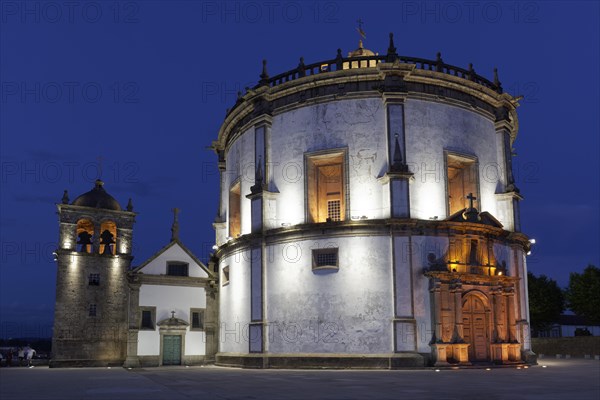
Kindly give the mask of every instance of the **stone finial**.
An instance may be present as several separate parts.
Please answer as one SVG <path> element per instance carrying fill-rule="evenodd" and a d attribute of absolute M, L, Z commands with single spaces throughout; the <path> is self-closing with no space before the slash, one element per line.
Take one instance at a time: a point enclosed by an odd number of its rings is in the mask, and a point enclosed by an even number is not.
<path fill-rule="evenodd" d="M 443 72 L 443 70 L 444 64 L 442 59 L 441 52 L 437 52 L 436 57 L 436 71 L 439 72 Z"/>
<path fill-rule="evenodd" d="M 395 143 L 394 154 L 393 158 L 394 166 L 400 165 L 402 162 L 402 156 L 398 138 L 400 136 L 397 134 L 395 134 Z"/>
<path fill-rule="evenodd" d="M 255 171 L 255 183 L 251 188 L 251 193 L 259 193 L 263 191 L 264 188 L 263 177 L 262 158 L 259 154 L 258 164 Z"/>
<path fill-rule="evenodd" d="M 336 62 L 336 70 L 341 70 L 343 67 L 343 59 L 342 52 L 341 48 L 338 48 L 335 60 Z"/>
<path fill-rule="evenodd" d="M 262 161 L 262 156 L 259 155 L 258 163 L 255 174 L 255 179 L 256 183 L 261 183 L 262 185 L 263 180 Z"/>
<path fill-rule="evenodd" d="M 259 80 L 260 85 L 267 85 L 269 84 L 268 79 L 269 81 L 269 76 L 267 70 L 267 60 L 265 59 L 263 59 L 262 64 L 262 72 L 260 75 L 260 82 Z"/>
<path fill-rule="evenodd" d="M 399 142 L 399 136 L 396 132 L 395 137 L 395 141 L 393 159 L 391 170 L 395 172 L 408 172 L 408 167 L 403 161 L 402 157 L 402 153 Z"/>
<path fill-rule="evenodd" d="M 496 91 L 501 94 L 503 91 L 498 75 L 498 69 L 496 68 L 494 68 L 494 73 L 493 82 L 496 87 Z"/>
<path fill-rule="evenodd" d="M 299 77 L 303 77 L 306 76 L 305 66 L 304 61 L 304 57 L 300 57 L 300 61 L 298 67 L 297 66 Z"/>
<path fill-rule="evenodd" d="M 62 204 L 68 204 L 69 202 L 69 198 L 67 189 L 66 191 L 65 189 L 62 197 Z"/>
<path fill-rule="evenodd" d="M 468 79 L 472 81 L 475 81 L 475 76 L 476 74 L 472 63 L 469 63 Z"/>
<path fill-rule="evenodd" d="M 173 223 L 171 229 L 172 234 L 171 238 L 171 242 L 179 239 L 179 231 L 178 214 L 181 210 L 177 208 L 173 208 L 172 210 L 174 214 L 174 218 Z"/>
<path fill-rule="evenodd" d="M 389 44 L 386 57 L 386 61 L 389 62 L 393 62 L 397 60 L 398 59 L 398 55 L 396 51 L 397 50 L 394 44 L 393 35 L 393 33 L 389 33 Z"/>
<path fill-rule="evenodd" d="M 126 208 L 127 211 L 132 212 L 133 210 L 132 198 L 129 198 L 128 201 Z"/>

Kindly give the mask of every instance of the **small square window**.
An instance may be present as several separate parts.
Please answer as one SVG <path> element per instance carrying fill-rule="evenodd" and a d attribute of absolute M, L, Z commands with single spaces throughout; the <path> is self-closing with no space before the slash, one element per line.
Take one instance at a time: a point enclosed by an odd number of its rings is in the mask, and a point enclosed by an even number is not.
<path fill-rule="evenodd" d="M 314 249 L 312 252 L 313 265 L 312 266 L 313 270 L 326 269 L 338 269 L 338 248 L 327 248 L 325 249 Z"/>
<path fill-rule="evenodd" d="M 139 330 L 155 330 L 155 323 L 156 307 L 140 307 L 141 315 L 140 326 Z"/>
<path fill-rule="evenodd" d="M 195 331 L 204 330 L 204 309 L 202 309 L 194 308 L 190 310 L 190 330 Z"/>
<path fill-rule="evenodd" d="M 174 262 L 170 262 L 168 263 L 167 264 L 167 275 L 172 276 L 189 276 L 189 271 L 188 264 L 186 263 Z"/>
<path fill-rule="evenodd" d="M 89 304 L 88 312 L 88 316 L 92 317 L 96 317 L 97 315 L 97 305 L 95 304 Z"/>
<path fill-rule="evenodd" d="M 95 273 L 91 273 L 93 274 L 89 274 L 88 281 L 88 285 L 91 286 L 99 286 L 100 282 L 100 275 Z"/>
<path fill-rule="evenodd" d="M 229 284 L 230 278 L 230 270 L 229 266 L 225 266 L 222 270 L 222 285 L 224 286 L 228 284 Z"/>

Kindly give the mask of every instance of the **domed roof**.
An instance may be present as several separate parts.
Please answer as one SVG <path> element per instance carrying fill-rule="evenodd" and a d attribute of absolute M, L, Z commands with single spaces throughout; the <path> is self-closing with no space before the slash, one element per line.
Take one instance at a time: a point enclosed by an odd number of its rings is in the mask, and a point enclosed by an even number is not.
<path fill-rule="evenodd" d="M 95 187 L 91 190 L 77 197 L 72 203 L 72 205 L 104 209 L 121 211 L 121 207 L 115 198 L 114 198 L 103 189 L 104 182 L 99 179 L 95 181 Z"/>
<path fill-rule="evenodd" d="M 375 53 L 370 50 L 364 48 L 362 40 L 359 40 L 359 47 L 355 50 L 351 52 L 348 53 L 348 57 L 357 57 L 368 56 L 372 56 L 376 55 Z"/>

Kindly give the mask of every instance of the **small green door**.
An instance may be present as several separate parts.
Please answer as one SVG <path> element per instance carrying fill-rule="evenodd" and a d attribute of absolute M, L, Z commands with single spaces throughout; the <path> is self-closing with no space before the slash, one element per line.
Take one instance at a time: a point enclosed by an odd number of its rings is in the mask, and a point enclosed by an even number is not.
<path fill-rule="evenodd" d="M 163 365 L 181 365 L 181 336 L 177 335 L 163 335 Z"/>

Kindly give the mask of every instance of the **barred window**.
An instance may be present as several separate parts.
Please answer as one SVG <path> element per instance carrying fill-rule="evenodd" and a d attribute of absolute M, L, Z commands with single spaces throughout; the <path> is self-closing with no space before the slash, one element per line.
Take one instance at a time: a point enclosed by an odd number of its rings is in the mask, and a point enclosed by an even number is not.
<path fill-rule="evenodd" d="M 99 286 L 100 282 L 100 275 L 96 273 L 91 273 L 93 274 L 89 274 L 88 281 L 88 285 L 91 286 Z"/>
<path fill-rule="evenodd" d="M 89 316 L 92 317 L 96 317 L 97 315 L 97 305 L 95 304 L 89 304 L 88 313 Z"/>
<path fill-rule="evenodd" d="M 194 308 L 190 310 L 191 321 L 190 322 L 190 330 L 204 330 L 204 309 L 200 309 Z"/>
<path fill-rule="evenodd" d="M 332 221 L 342 221 L 345 219 L 346 209 L 345 198 L 346 200 L 345 175 L 345 155 L 344 151 L 337 151 L 320 154 L 306 155 L 306 163 L 307 211 L 308 221 L 316 223 Z"/>
<path fill-rule="evenodd" d="M 340 221 L 341 213 L 341 204 L 340 200 L 329 200 L 328 203 L 328 218 L 332 221 Z"/>
<path fill-rule="evenodd" d="M 322 269 L 338 269 L 338 248 L 328 248 L 324 249 L 313 249 L 313 270 Z"/>
<path fill-rule="evenodd" d="M 167 275 L 172 276 L 188 276 L 188 264 L 186 263 L 174 262 L 168 262 L 167 265 Z"/>

